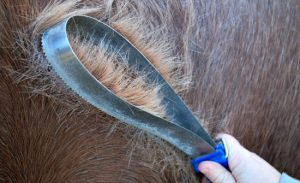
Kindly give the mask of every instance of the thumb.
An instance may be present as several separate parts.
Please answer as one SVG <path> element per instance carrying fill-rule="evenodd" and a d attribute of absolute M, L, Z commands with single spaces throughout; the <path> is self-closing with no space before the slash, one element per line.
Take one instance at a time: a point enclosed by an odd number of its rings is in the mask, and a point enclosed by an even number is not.
<path fill-rule="evenodd" d="M 199 166 L 199 168 L 200 172 L 204 174 L 208 179 L 214 183 L 235 183 L 235 179 L 234 178 L 229 171 L 227 171 L 224 167 L 217 163 L 209 161 L 203 161 Z"/>

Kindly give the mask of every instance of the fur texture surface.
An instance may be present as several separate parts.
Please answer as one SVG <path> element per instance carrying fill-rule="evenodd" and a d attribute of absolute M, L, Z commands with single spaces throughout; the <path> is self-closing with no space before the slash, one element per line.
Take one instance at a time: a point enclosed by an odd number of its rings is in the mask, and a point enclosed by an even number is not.
<path fill-rule="evenodd" d="M 300 178 L 300 47 L 300 2 L 296 0 L 280 1 L 210 1 L 174 0 L 170 1 L 142 0 L 91 0 L 87 1 L 71 0 L 61 1 L 21 0 L 1 0 L 0 6 L 0 182 L 198 182 L 199 176 L 193 173 L 187 157 L 168 144 L 159 139 L 127 126 L 87 104 L 66 87 L 49 66 L 41 47 L 41 33 L 52 25 L 72 15 L 90 15 L 110 25 L 119 31 L 141 50 L 189 105 L 210 133 L 228 132 L 235 136 L 242 144 L 265 159 L 279 170 Z M 73 46 L 78 48 L 78 53 L 90 50 L 89 55 L 81 54 L 85 64 L 99 79 L 105 81 L 126 97 L 132 98 L 132 103 L 139 105 L 154 113 L 161 112 L 159 97 L 155 95 L 159 86 L 146 87 L 141 78 L 136 78 L 134 87 L 130 88 L 121 86 L 120 82 L 123 78 L 112 77 L 113 73 L 105 75 L 100 74 L 99 62 L 111 68 L 118 68 L 120 73 L 127 74 L 128 68 L 115 64 L 117 58 L 112 55 L 105 55 L 105 47 L 100 53 L 87 42 L 79 42 L 74 38 Z"/>
<path fill-rule="evenodd" d="M 72 36 L 72 33 L 69 33 L 72 47 L 80 60 L 96 79 L 122 99 L 127 101 L 132 104 L 152 114 L 162 117 L 166 117 L 165 110 L 161 102 L 161 98 L 158 93 L 160 86 L 147 84 L 146 79 L 146 73 L 138 73 L 134 67 L 131 68 L 126 65 L 126 60 L 117 54 L 118 50 L 115 50 L 115 53 L 111 53 L 111 51 L 108 51 L 109 43 L 104 43 L 102 40 L 100 43 L 94 44 L 94 41 L 92 37 L 86 37 L 82 31 L 78 30 L 79 34 Z"/>

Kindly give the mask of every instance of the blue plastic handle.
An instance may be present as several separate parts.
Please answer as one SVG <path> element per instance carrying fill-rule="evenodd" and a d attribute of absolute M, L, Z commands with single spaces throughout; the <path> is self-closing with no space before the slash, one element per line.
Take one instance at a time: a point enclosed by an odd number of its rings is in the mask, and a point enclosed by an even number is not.
<path fill-rule="evenodd" d="M 192 160 L 192 165 L 196 173 L 200 173 L 200 171 L 198 167 L 201 162 L 206 161 L 212 161 L 216 162 L 220 164 L 224 167 L 229 170 L 228 161 L 227 157 L 228 155 L 226 144 L 222 141 L 216 145 L 215 150 L 214 152 L 203 156 L 198 157 Z"/>

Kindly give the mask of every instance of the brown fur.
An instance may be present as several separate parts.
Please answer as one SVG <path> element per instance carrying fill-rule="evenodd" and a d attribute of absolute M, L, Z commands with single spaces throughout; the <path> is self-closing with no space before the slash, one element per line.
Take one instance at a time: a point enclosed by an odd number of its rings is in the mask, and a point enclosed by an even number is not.
<path fill-rule="evenodd" d="M 300 178 L 300 138 L 299 131 L 300 91 L 299 13 L 300 3 L 296 0 L 283 1 L 275 0 L 270 2 L 262 1 L 183 1 L 177 0 L 165 2 L 152 0 L 142 1 L 103 1 L 99 0 L 81 1 L 67 1 L 1 0 L 0 6 L 0 181 L 5 182 L 196 182 L 198 177 L 191 170 L 188 158 L 165 142 L 122 124 L 86 103 L 66 87 L 53 72 L 42 52 L 40 41 L 41 33 L 50 26 L 69 16 L 77 14 L 87 14 L 97 18 L 113 26 L 129 39 L 148 57 L 187 102 L 198 117 L 212 134 L 222 131 L 229 132 L 238 138 L 241 143 L 264 158 L 279 170 Z M 140 84 L 142 94 L 145 88 Z"/>
<path fill-rule="evenodd" d="M 91 73 L 105 86 L 121 98 L 138 107 L 157 116 L 166 117 L 165 110 L 161 102 L 161 98 L 158 93 L 159 89 L 159 86 L 150 85 L 146 83 L 145 74 L 141 73 L 137 73 L 134 68 L 129 68 L 126 64 L 122 62 L 122 58 L 116 54 L 112 54 L 107 51 L 108 45 L 110 43 L 105 43 L 101 42 L 95 46 L 93 43 L 93 39 L 87 37 L 79 38 L 83 36 L 83 32 L 78 35 L 74 35 L 70 34 L 70 39 L 73 49 L 80 60 Z M 85 40 L 82 43 L 82 39 Z"/>

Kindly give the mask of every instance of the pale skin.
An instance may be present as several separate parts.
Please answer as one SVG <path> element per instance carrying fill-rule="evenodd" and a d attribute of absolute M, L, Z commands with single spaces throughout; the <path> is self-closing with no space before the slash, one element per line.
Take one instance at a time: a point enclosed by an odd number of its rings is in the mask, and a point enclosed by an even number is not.
<path fill-rule="evenodd" d="M 255 182 L 259 183 L 262 182 L 275 183 L 279 183 L 280 178 L 281 174 L 273 167 L 270 164 L 254 153 L 251 152 L 246 149 L 233 137 L 226 134 L 222 134 L 217 137 L 224 139 L 226 144 L 228 148 L 228 161 L 231 172 L 226 169 L 220 165 L 216 163 L 208 161 L 202 162 L 199 166 L 200 171 L 207 177 L 202 179 L 202 183 L 209 182 L 208 179 L 213 183 L 251 183 Z"/>

